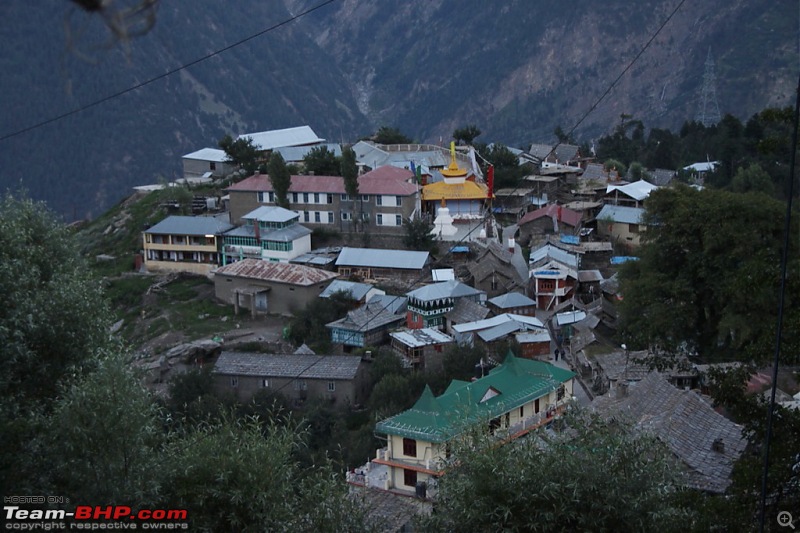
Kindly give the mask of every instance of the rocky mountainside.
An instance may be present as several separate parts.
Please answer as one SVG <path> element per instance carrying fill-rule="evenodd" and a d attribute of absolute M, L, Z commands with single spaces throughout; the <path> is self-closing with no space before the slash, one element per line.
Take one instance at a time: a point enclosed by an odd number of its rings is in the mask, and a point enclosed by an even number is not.
<path fill-rule="evenodd" d="M 581 118 L 673 10 L 677 2 L 619 0 L 558 2 L 419 0 L 400 2 L 338 0 L 308 15 L 184 70 L 52 123 L 0 140 L 0 188 L 24 188 L 70 219 L 98 215 L 129 192 L 131 186 L 180 177 L 180 155 L 215 144 L 224 135 L 309 124 L 321 136 L 334 141 L 356 139 L 383 125 L 395 126 L 419 141 L 447 141 L 455 127 L 474 122 L 484 131 L 480 141 L 498 141 L 517 146 L 552 139 L 556 125 L 567 130 Z M 0 79 L 0 139 L 124 90 L 276 25 L 317 4 L 317 0 L 243 1 L 232 4 L 203 0 L 160 3 L 154 28 L 143 36 L 115 42 L 107 29 L 112 17 L 85 13 L 64 0 L 0 2 L 3 75 Z M 695 115 L 709 48 L 716 62 L 716 88 L 721 110 L 745 118 L 765 107 L 790 103 L 795 81 L 797 21 L 796 5 L 787 1 L 713 0 L 685 3 L 636 64 L 575 132 L 580 141 L 609 133 L 624 112 L 652 127 L 676 128 Z M 134 0 L 112 0 L 109 5 L 131 5 Z"/>

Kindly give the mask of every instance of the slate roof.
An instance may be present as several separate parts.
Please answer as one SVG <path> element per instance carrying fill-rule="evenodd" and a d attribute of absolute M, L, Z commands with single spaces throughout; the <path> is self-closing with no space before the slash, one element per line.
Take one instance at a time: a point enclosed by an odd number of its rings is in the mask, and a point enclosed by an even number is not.
<path fill-rule="evenodd" d="M 352 380 L 356 376 L 362 359 L 356 356 L 316 355 L 280 355 L 223 351 L 219 356 L 214 366 L 213 374 L 225 375 L 267 377 L 278 377 L 300 379 Z"/>
<path fill-rule="evenodd" d="M 506 290 L 511 290 L 517 287 L 524 286 L 525 281 L 511 262 L 513 255 L 495 242 L 491 242 L 489 246 L 481 253 L 477 259 L 468 265 L 468 270 L 473 277 L 476 283 L 482 282 L 490 276 L 495 273 L 510 280 L 510 284 L 505 287 Z"/>
<path fill-rule="evenodd" d="M 390 295 L 386 294 L 381 295 L 375 294 L 366 302 L 371 305 L 382 306 L 390 312 L 395 314 L 400 313 L 405 313 L 407 305 L 407 298 L 403 296 Z"/>
<path fill-rule="evenodd" d="M 532 144 L 528 152 L 532 156 L 539 160 L 544 160 L 550 153 L 552 149 L 552 146 L 547 144 Z"/>
<path fill-rule="evenodd" d="M 417 348 L 437 344 L 445 344 L 455 342 L 452 337 L 434 328 L 423 328 L 421 329 L 415 329 L 391 332 L 390 336 L 407 346 Z"/>
<path fill-rule="evenodd" d="M 144 231 L 144 233 L 165 235 L 169 234 L 176 235 L 190 235 L 197 236 L 221 234 L 233 228 L 232 224 L 221 221 L 215 217 L 169 216 L 157 224 Z"/>
<path fill-rule="evenodd" d="M 445 317 L 453 323 L 458 324 L 477 321 L 486 318 L 490 311 L 488 308 L 468 299 L 462 298 L 457 301 L 453 309 L 445 314 Z"/>
<path fill-rule="evenodd" d="M 604 182 L 608 180 L 608 172 L 604 170 L 604 165 L 599 163 L 587 163 L 586 167 L 580 179 L 585 180 L 603 181 Z"/>
<path fill-rule="evenodd" d="M 617 223 L 641 224 L 645 209 L 633 207 L 608 205 L 604 205 L 600 212 L 597 215 L 596 219 L 601 222 L 605 220 L 610 220 Z"/>
<path fill-rule="evenodd" d="M 579 146 L 575 145 L 559 143 L 555 149 L 555 153 L 557 160 L 561 163 L 567 163 L 576 160 L 579 156 L 580 149 Z"/>
<path fill-rule="evenodd" d="M 494 306 L 501 309 L 515 308 L 529 306 L 535 306 L 536 302 L 523 294 L 516 292 L 510 292 L 493 298 L 487 301 Z"/>
<path fill-rule="evenodd" d="M 521 226 L 530 222 L 546 217 L 551 219 L 555 217 L 557 221 L 562 222 L 574 228 L 579 226 L 582 218 L 582 213 L 574 211 L 565 207 L 555 204 L 551 204 L 544 207 L 528 213 L 519 220 L 518 225 Z"/>
<path fill-rule="evenodd" d="M 578 272 L 578 281 L 582 283 L 595 282 L 602 282 L 604 278 L 602 274 L 599 270 L 594 269 L 592 270 L 582 270 Z"/>
<path fill-rule="evenodd" d="M 188 159 L 205 161 L 216 162 L 228 162 L 228 155 L 223 150 L 212 148 L 204 148 L 182 156 L 183 159 Z"/>
<path fill-rule="evenodd" d="M 242 134 L 238 136 L 238 139 L 251 139 L 258 150 L 270 150 L 281 147 L 322 143 L 324 139 L 319 138 L 309 126 L 301 126 L 297 127 Z"/>
<path fill-rule="evenodd" d="M 664 169 L 658 169 L 659 168 L 647 172 L 649 177 L 648 181 L 654 185 L 661 187 L 667 186 L 672 180 L 676 175 L 676 171 L 672 170 Z"/>
<path fill-rule="evenodd" d="M 460 298 L 466 296 L 476 295 L 485 293 L 456 280 L 450 280 L 426 285 L 413 290 L 407 293 L 406 296 L 421 301 L 431 301 L 448 298 Z"/>
<path fill-rule="evenodd" d="M 429 260 L 429 253 L 422 251 L 401 250 L 343 247 L 336 262 L 336 266 L 343 266 L 417 270 L 424 268 Z"/>
<path fill-rule="evenodd" d="M 684 464 L 688 478 L 687 485 L 693 488 L 714 493 L 723 493 L 731 483 L 730 476 L 734 465 L 745 449 L 747 443 L 742 434 L 742 428 L 716 412 L 708 402 L 696 392 L 680 390 L 670 385 L 661 373 L 653 372 L 637 384 L 629 386 L 627 397 L 615 398 L 609 395 L 596 399 L 591 406 L 605 417 L 620 416 L 632 422 L 636 430 L 652 434 L 664 443 Z M 712 448 L 716 441 L 722 443 L 723 449 L 719 452 Z"/>
<path fill-rule="evenodd" d="M 326 324 L 326 327 L 353 331 L 365 332 L 380 328 L 387 325 L 404 321 L 406 317 L 390 312 L 380 305 L 374 305 L 367 303 L 361 307 L 348 312 L 344 318 Z"/>
<path fill-rule="evenodd" d="M 442 396 L 435 397 L 428 385 L 412 408 L 378 423 L 374 429 L 377 433 L 407 437 L 430 442 L 441 443 L 453 438 L 473 424 L 481 423 L 501 415 L 551 392 L 575 377 L 575 373 L 545 362 L 518 358 L 509 352 L 503 364 L 491 370 L 488 375 L 471 382 L 454 380 Z M 500 394 L 481 402 L 490 387 Z"/>
<path fill-rule="evenodd" d="M 308 286 L 332 280 L 338 277 L 335 273 L 307 266 L 279 262 L 265 261 L 257 259 L 248 258 L 218 268 L 215 272 L 215 276 L 229 276 L 302 286 Z"/>

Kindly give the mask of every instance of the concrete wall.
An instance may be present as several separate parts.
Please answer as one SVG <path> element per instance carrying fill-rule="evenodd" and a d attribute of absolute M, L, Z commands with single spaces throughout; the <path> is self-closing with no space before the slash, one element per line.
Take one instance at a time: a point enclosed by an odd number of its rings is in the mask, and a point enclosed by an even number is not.
<path fill-rule="evenodd" d="M 213 375 L 215 393 L 221 396 L 231 395 L 243 402 L 249 401 L 253 395 L 262 390 L 268 390 L 277 391 L 289 400 L 297 404 L 317 399 L 329 401 L 338 407 L 347 408 L 357 404 L 363 404 L 364 398 L 364 381 L 363 372 L 359 372 L 354 380 L 308 379 L 298 380 L 282 377 L 258 376 L 237 376 L 217 374 Z M 236 386 L 232 386 L 232 378 L 236 379 Z M 331 382 L 335 390 L 328 390 Z M 264 380 L 268 382 L 264 387 Z"/>
<path fill-rule="evenodd" d="M 236 305 L 236 290 L 268 289 L 267 296 L 267 314 L 291 315 L 295 312 L 303 308 L 311 301 L 318 297 L 330 282 L 326 281 L 309 286 L 296 286 L 282 283 L 243 278 L 221 274 L 216 274 L 214 278 L 216 298 L 221 301 L 230 305 Z M 250 309 L 251 296 L 247 294 L 239 294 L 239 306 L 245 309 Z"/>

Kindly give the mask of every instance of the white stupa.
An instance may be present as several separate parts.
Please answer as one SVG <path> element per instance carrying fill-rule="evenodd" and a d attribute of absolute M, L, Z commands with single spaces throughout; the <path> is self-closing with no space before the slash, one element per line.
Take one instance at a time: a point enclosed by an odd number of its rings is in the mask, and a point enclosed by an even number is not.
<path fill-rule="evenodd" d="M 458 230 L 453 223 L 453 219 L 447 207 L 444 199 L 442 199 L 442 203 L 437 211 L 437 215 L 434 221 L 434 227 L 431 231 L 432 235 L 446 241 L 447 237 L 451 237 L 456 234 Z"/>

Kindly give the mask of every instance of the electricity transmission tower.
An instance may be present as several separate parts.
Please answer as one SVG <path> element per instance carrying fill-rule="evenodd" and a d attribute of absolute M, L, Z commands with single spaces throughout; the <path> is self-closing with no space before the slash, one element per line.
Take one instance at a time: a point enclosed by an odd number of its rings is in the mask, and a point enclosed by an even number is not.
<path fill-rule="evenodd" d="M 701 123 L 706 127 L 711 126 L 719 122 L 721 118 L 716 93 L 716 78 L 713 60 L 710 47 L 705 64 L 705 69 L 700 96 L 700 105 L 695 120 Z"/>

